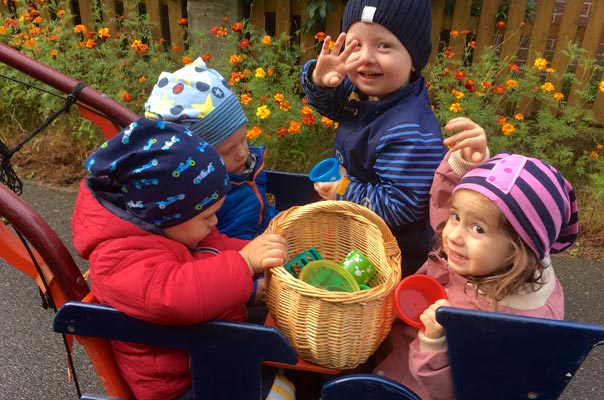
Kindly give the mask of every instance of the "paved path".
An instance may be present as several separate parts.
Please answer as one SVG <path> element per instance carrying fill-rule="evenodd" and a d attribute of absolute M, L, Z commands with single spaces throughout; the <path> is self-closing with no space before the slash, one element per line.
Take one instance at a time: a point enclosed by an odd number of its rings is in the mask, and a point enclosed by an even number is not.
<path fill-rule="evenodd" d="M 50 400 L 77 399 L 75 388 L 66 378 L 66 357 L 60 335 L 53 332 L 51 328 L 53 312 L 42 308 L 37 289 L 27 277 L 0 262 L 0 303 L 2 326 L 0 333 L 0 399 Z M 604 260 L 585 260 L 555 257 L 554 264 L 566 293 L 567 305 L 567 319 L 592 323 L 604 324 Z M 71 248 L 70 218 L 76 193 L 72 191 L 50 189 L 34 184 L 26 183 L 23 196 L 49 223 L 58 233 L 66 244 Z M 567 388 L 561 399 L 604 399 L 604 346 L 595 349 Z M 75 360 L 79 379 L 83 392 L 104 393 L 80 346 L 76 346 Z M 80 267 L 86 268 L 83 262 Z"/>

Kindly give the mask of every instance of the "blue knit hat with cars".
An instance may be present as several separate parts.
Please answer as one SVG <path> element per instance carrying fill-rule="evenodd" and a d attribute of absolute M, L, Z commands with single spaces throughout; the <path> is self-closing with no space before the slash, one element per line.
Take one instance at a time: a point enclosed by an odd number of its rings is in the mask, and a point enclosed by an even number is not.
<path fill-rule="evenodd" d="M 170 227 L 187 221 L 202 212 L 225 196 L 230 187 L 227 171 L 222 158 L 208 143 L 202 140 L 185 127 L 175 124 L 141 118 L 130 125 L 105 143 L 87 158 L 84 165 L 90 174 L 97 177 L 106 176 L 121 187 L 126 211 L 144 221 L 162 228 Z"/>

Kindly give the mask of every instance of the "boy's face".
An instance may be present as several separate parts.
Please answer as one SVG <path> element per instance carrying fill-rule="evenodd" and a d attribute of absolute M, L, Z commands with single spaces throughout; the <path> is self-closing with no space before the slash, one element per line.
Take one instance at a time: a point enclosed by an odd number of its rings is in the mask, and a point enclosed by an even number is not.
<path fill-rule="evenodd" d="M 348 75 L 354 85 L 373 100 L 382 100 L 398 89 L 407 85 L 414 69 L 411 57 L 406 48 L 393 33 L 383 26 L 376 23 L 354 22 L 347 31 L 346 40 L 347 45 L 353 40 L 357 40 L 358 46 L 348 59 L 347 64 L 358 59 L 363 61 L 358 68 L 348 71 Z"/>
<path fill-rule="evenodd" d="M 224 202 L 224 197 L 194 217 L 180 224 L 167 228 L 163 228 L 163 231 L 167 237 L 181 243 L 190 248 L 194 247 L 209 234 L 211 230 L 218 222 L 216 214 Z"/>
<path fill-rule="evenodd" d="M 247 125 L 242 125 L 230 136 L 216 147 L 216 151 L 220 154 L 224 161 L 228 172 L 234 174 L 240 174 L 243 169 L 248 156 L 249 150 L 246 134 L 247 134 Z"/>

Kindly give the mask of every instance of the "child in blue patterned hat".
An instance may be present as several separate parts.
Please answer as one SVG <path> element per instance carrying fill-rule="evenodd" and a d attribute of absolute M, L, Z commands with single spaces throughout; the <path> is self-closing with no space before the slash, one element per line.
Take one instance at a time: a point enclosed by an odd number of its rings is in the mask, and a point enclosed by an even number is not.
<path fill-rule="evenodd" d="M 231 237 L 246 239 L 252 239 L 265 230 L 277 211 L 266 199 L 266 174 L 264 170 L 265 146 L 249 146 L 247 140 L 247 119 L 236 95 L 231 91 L 222 75 L 215 70 L 207 67 L 201 58 L 197 58 L 194 62 L 173 73 L 162 72 L 145 105 L 145 114 L 146 118 L 173 122 L 188 127 L 191 131 L 214 147 L 223 158 L 228 172 L 231 188 L 226 197 L 223 205 L 217 213 L 219 231 Z M 260 305 L 264 303 L 265 293 L 263 275 L 255 281 L 254 293 L 248 304 Z"/>
<path fill-rule="evenodd" d="M 223 203 L 230 186 L 226 168 L 220 155 L 209 145 L 182 126 L 141 118 L 105 143 L 86 160 L 86 167 L 90 174 L 81 184 L 72 219 L 73 243 L 78 254 L 89 261 L 92 291 L 99 302 L 110 305 L 132 316 L 154 323 L 172 325 L 191 325 L 214 319 L 246 321 L 246 302 L 253 290 L 252 276 L 283 263 L 287 244 L 284 238 L 276 234 L 261 234 L 251 241 L 231 238 L 218 232 L 216 214 Z M 192 389 L 188 355 L 183 352 L 113 341 L 112 346 L 116 360 L 126 381 L 138 399 L 173 399 Z M 272 384 L 281 386 L 288 382 L 280 375 Z"/>

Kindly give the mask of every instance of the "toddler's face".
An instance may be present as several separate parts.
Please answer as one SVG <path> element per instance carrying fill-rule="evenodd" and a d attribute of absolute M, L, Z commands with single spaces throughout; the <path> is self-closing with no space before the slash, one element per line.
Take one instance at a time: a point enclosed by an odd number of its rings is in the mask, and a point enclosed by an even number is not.
<path fill-rule="evenodd" d="M 239 174 L 243 169 L 248 156 L 249 151 L 247 139 L 247 125 L 242 125 L 230 136 L 216 147 L 216 149 L 223 159 L 228 172 L 234 174 Z"/>
<path fill-rule="evenodd" d="M 407 85 L 414 69 L 411 57 L 407 49 L 393 33 L 383 26 L 377 23 L 355 22 L 349 28 L 346 37 L 347 44 L 353 40 L 357 40 L 358 46 L 348 59 L 347 63 L 359 60 L 363 61 L 359 67 L 353 70 L 347 71 L 350 78 L 354 85 L 373 100 L 382 100 L 398 89 Z"/>
<path fill-rule="evenodd" d="M 166 236 L 185 245 L 190 248 L 194 247 L 210 233 L 212 227 L 216 225 L 218 221 L 216 215 L 216 213 L 220 208 L 224 202 L 224 197 L 202 212 L 194 217 L 180 224 L 163 229 Z"/>
<path fill-rule="evenodd" d="M 468 190 L 458 190 L 453 196 L 449 218 L 442 232 L 443 247 L 448 257 L 448 263 L 451 269 L 460 275 L 483 276 L 495 272 L 508 263 L 513 251 L 512 246 L 502 227 L 502 215 L 499 209 L 488 199 L 479 193 Z"/>

